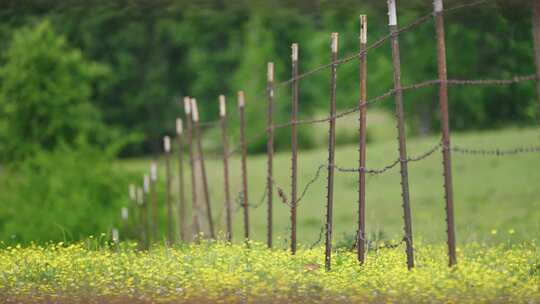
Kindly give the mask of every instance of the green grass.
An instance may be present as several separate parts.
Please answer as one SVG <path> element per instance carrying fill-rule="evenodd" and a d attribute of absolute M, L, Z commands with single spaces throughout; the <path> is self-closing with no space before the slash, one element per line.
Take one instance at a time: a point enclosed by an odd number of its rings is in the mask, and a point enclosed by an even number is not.
<path fill-rule="evenodd" d="M 458 242 L 463 244 L 473 241 L 499 242 L 504 240 L 514 242 L 537 238 L 540 234 L 540 154 L 532 154 L 501 157 L 491 156 L 485 157 L 454 154 L 452 159 L 456 226 Z M 414 236 L 435 243 L 444 242 L 446 230 L 441 155 L 439 151 L 424 161 L 409 163 L 410 191 Z M 397 239 L 402 235 L 402 214 L 399 170 L 398 166 L 383 175 L 368 177 L 366 196 L 367 228 L 368 234 Z M 346 234 L 352 235 L 357 230 L 357 173 L 336 173 L 334 205 L 334 240 L 343 239 Z M 453 133 L 452 138 L 453 145 L 475 148 L 538 146 L 540 140 L 538 128 L 514 129 L 468 133 Z M 298 235 L 300 243 L 309 244 L 317 240 L 325 218 L 326 190 L 326 173 L 324 169 L 319 179 L 315 182 L 299 205 L 298 216 Z M 207 165 L 214 213 L 218 219 L 220 229 L 224 230 L 223 195 L 223 173 L 221 160 L 216 155 L 207 157 Z M 367 154 L 367 167 L 378 168 L 386 165 L 397 159 L 397 143 L 390 138 L 380 139 L 368 143 Z M 248 164 L 250 200 L 252 204 L 258 204 L 264 192 L 266 173 L 266 155 L 249 156 Z M 299 159 L 299 180 L 300 190 L 313 177 L 319 165 L 323 164 L 327 158 L 327 151 L 323 148 L 317 150 L 301 151 Z M 275 195 L 274 222 L 275 244 L 284 245 L 289 233 L 289 209 Z M 286 192 L 290 193 L 290 153 L 278 152 L 274 160 L 276 181 Z M 251 210 L 251 227 L 253 240 L 265 241 L 266 233 L 266 205 Z M 407 143 L 410 156 L 422 154 L 438 142 L 439 136 L 409 138 Z M 336 162 L 339 166 L 357 167 L 357 147 L 353 145 L 337 147 Z M 240 189 L 240 159 L 235 155 L 231 160 L 231 192 L 235 197 Z M 144 159 L 121 162 L 120 167 L 142 172 L 148 167 L 149 161 Z M 237 211 L 234 215 L 234 232 L 237 241 L 242 234 L 242 213 Z"/>

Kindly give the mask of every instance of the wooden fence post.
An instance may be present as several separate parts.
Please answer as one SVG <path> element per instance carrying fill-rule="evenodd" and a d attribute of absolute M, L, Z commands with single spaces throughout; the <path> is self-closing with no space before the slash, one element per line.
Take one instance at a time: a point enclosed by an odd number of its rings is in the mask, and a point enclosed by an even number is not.
<path fill-rule="evenodd" d="M 398 39 L 399 32 L 398 31 L 396 5 L 395 0 L 388 0 L 388 7 L 389 25 L 391 36 L 392 56 L 394 75 L 395 105 L 395 109 L 397 121 L 397 126 L 399 147 L 400 165 L 402 196 L 404 216 L 404 239 L 406 244 L 407 264 L 409 270 L 414 267 L 413 237 L 412 234 L 412 223 L 410 207 L 409 193 L 408 172 L 405 125 L 404 121 L 403 100 L 401 84 L 400 55 Z"/>

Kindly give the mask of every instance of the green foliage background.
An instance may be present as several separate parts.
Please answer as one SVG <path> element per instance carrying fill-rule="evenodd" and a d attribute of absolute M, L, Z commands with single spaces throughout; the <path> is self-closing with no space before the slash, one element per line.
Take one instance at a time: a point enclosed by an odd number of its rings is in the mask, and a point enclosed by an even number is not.
<path fill-rule="evenodd" d="M 225 1 L 130 1 L 16 1 L 0 3 L 0 108 L 0 238 L 13 241 L 77 239 L 118 225 L 118 209 L 127 203 L 127 181 L 141 181 L 140 171 L 117 170 L 112 164 L 117 156 L 141 156 L 160 152 L 162 135 L 174 133 L 175 118 L 184 114 L 179 101 L 184 96 L 195 96 L 199 102 L 202 122 L 218 119 L 218 94 L 227 95 L 232 147 L 238 144 L 237 90 L 246 91 L 249 152 L 265 152 L 266 105 L 265 88 L 267 61 L 275 62 L 277 83 L 290 78 L 290 44 L 296 41 L 300 46 L 300 73 L 330 62 L 329 43 L 331 31 L 340 33 L 340 57 L 358 53 L 358 15 L 369 15 L 369 44 L 388 34 L 385 1 Z M 494 1 L 485 5 L 449 13 L 445 16 L 449 78 L 506 78 L 534 73 L 530 12 L 526 1 Z M 450 116 L 452 130 L 486 129 L 512 125 L 534 125 L 536 118 L 536 95 L 533 82 L 503 87 L 463 87 L 450 89 Z M 427 22 L 400 36 L 403 85 L 437 78 L 436 51 L 433 22 Z M 435 134 L 439 129 L 437 89 L 433 87 L 405 93 L 406 118 L 410 134 Z M 324 70 L 300 81 L 300 118 L 327 115 L 329 94 L 329 70 Z M 369 54 L 368 96 L 373 97 L 392 89 L 391 47 L 387 43 Z M 358 63 L 354 60 L 338 69 L 338 108 L 353 108 L 358 102 Z M 399 24 L 404 25 L 431 12 L 431 0 L 399 2 Z M 276 93 L 275 122 L 282 123 L 289 119 L 290 91 L 288 86 L 278 86 Z M 324 143 L 324 134 L 308 128 L 300 128 L 300 145 L 303 150 Z M 279 129 L 275 141 L 276 148 L 286 150 L 290 142 L 288 129 Z M 205 137 L 212 148 L 220 148 L 219 129 L 205 128 Z M 338 143 L 347 143 L 355 139 L 356 133 L 346 131 L 357 126 L 349 122 L 349 128 L 339 128 Z M 377 106 L 391 114 L 394 105 L 390 100 Z M 465 2 L 444 1 L 448 8 Z"/>
<path fill-rule="evenodd" d="M 109 69 L 88 93 L 85 87 L 83 96 L 99 109 L 106 125 L 118 129 L 123 134 L 136 132 L 145 136 L 140 141 L 126 147 L 122 154 L 130 155 L 159 150 L 161 136 L 174 130 L 174 117 L 182 114 L 178 99 L 186 95 L 198 97 L 203 120 L 217 120 L 217 95 L 226 93 L 230 109 L 236 105 L 236 91 L 245 90 L 247 95 L 250 144 L 251 151 L 264 151 L 264 143 L 255 136 L 264 131 L 264 120 L 260 118 L 265 106 L 264 91 L 267 61 L 275 61 L 278 82 L 290 77 L 290 44 L 297 41 L 300 46 L 301 73 L 329 61 L 329 33 L 335 31 L 340 33 L 340 56 L 351 54 L 358 50 L 358 15 L 363 13 L 369 15 L 369 43 L 388 33 L 385 1 L 215 1 L 181 1 L 143 1 L 41 2 L 33 1 L 4 4 L 0 20 L 0 37 L 5 43 L 0 48 L 4 55 L 17 39 L 12 34 L 14 29 L 48 20 L 56 32 L 66 38 L 64 42 L 81 51 L 84 57 Z M 502 78 L 534 72 L 530 13 L 526 1 L 493 1 L 485 5 L 449 13 L 446 17 L 446 24 L 449 78 Z M 531 83 L 502 88 L 468 88 L 450 89 L 451 121 L 453 129 L 489 128 L 509 124 L 532 124 L 535 118 L 535 88 Z M 433 23 L 429 21 L 401 37 L 403 84 L 436 78 L 436 51 Z M 406 94 L 407 121 L 414 132 L 429 133 L 438 129 L 436 88 L 429 88 Z M 322 72 L 300 83 L 300 112 L 306 116 L 328 112 L 329 72 Z M 369 55 L 369 97 L 381 94 L 392 87 L 390 46 L 386 44 Z M 355 61 L 339 68 L 338 101 L 340 108 L 353 107 L 358 101 L 358 70 Z M 431 12 L 431 1 L 404 1 L 399 3 L 399 23 L 404 26 L 414 19 Z M 285 121 L 288 117 L 290 95 L 286 86 L 277 91 L 279 107 L 276 120 Z M 278 149 L 289 145 L 286 131 L 277 140 Z M 304 133 L 301 140 L 304 146 L 312 145 L 309 135 Z M 445 1 L 445 6 L 450 7 L 464 3 L 459 1 Z M 393 107 L 390 101 L 385 107 L 391 111 Z M 10 61 L 9 55 L 2 60 Z M 235 123 L 232 130 L 236 135 Z"/>

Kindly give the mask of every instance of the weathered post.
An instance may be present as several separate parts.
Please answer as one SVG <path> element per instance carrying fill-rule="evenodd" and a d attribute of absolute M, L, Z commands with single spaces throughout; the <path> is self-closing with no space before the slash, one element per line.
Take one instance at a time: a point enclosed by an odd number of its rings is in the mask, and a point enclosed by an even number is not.
<path fill-rule="evenodd" d="M 532 0 L 532 9 L 533 11 L 532 16 L 533 36 L 535 57 L 536 75 L 536 87 L 538 103 L 538 120 L 540 123 L 540 3 L 536 0 Z"/>
<path fill-rule="evenodd" d="M 211 238 L 215 238 L 215 234 L 214 229 L 212 212 L 209 191 L 208 182 L 206 172 L 203 150 L 202 143 L 202 134 L 200 130 L 199 119 L 199 115 L 197 103 L 196 99 L 192 97 L 191 101 L 193 124 L 195 135 L 197 141 L 199 161 L 202 179 L 203 188 L 203 192 L 205 197 L 205 203 L 207 211 L 207 215 L 209 227 L 209 230 Z"/>
<path fill-rule="evenodd" d="M 409 270 L 414 267 L 413 237 L 412 234 L 412 223 L 409 196 L 408 171 L 406 144 L 406 136 L 404 122 L 403 101 L 401 84 L 400 55 L 398 39 L 397 13 L 395 0 L 388 0 L 389 27 L 391 35 L 392 59 L 393 63 L 394 77 L 395 103 L 395 109 L 397 121 L 398 140 L 399 144 L 400 166 L 403 209 L 404 213 L 404 239 L 406 244 L 407 264 Z"/>
<path fill-rule="evenodd" d="M 242 204 L 244 212 L 244 236 L 245 240 L 248 245 L 250 232 L 249 225 L 249 201 L 248 197 L 247 164 L 247 145 L 245 131 L 245 105 L 244 92 L 239 90 L 238 95 L 238 102 L 240 122 L 240 137 L 242 157 L 241 158 L 242 183 L 242 187 L 243 199 Z"/>
<path fill-rule="evenodd" d="M 157 182 L 158 176 L 157 169 L 157 165 L 156 161 L 152 161 L 150 171 L 150 176 L 151 182 L 150 184 L 152 216 L 153 220 L 151 224 L 153 235 L 153 239 L 156 243 L 159 239 L 158 230 L 159 232 L 158 213 L 157 190 Z"/>
<path fill-rule="evenodd" d="M 442 136 L 442 150 L 443 162 L 444 184 L 446 207 L 447 238 L 449 265 L 451 267 L 457 263 L 455 237 L 453 198 L 452 170 L 451 165 L 450 136 L 449 119 L 448 107 L 447 78 L 446 53 L 443 9 L 443 0 L 434 0 L 434 10 L 436 22 L 436 28 L 438 52 L 438 62 L 439 90 L 439 96 Z"/>
<path fill-rule="evenodd" d="M 149 202 L 148 198 L 150 191 L 150 178 L 146 173 L 143 177 L 143 185 L 141 199 L 142 204 L 142 208 L 143 224 L 142 222 L 145 238 L 145 247 L 149 249 L 150 243 L 150 239 L 149 234 L 150 236 L 149 213 L 148 202 Z"/>
<path fill-rule="evenodd" d="M 130 183 L 128 187 L 129 199 L 131 203 L 134 203 L 128 207 L 132 208 L 132 211 L 133 209 L 135 214 L 136 210 L 137 203 L 136 196 L 136 187 L 135 185 Z M 135 207 L 135 208 L 133 207 L 134 205 Z"/>
<path fill-rule="evenodd" d="M 366 139 L 367 91 L 367 16 L 365 15 L 360 15 L 360 97 L 359 104 L 360 108 L 359 123 L 359 188 L 358 186 L 359 194 L 358 225 L 357 244 L 357 257 L 360 264 L 364 264 L 365 260 L 365 248 L 366 244 L 365 233 L 365 200 L 366 192 L 365 183 L 366 179 L 365 175 L 366 157 Z"/>
<path fill-rule="evenodd" d="M 119 249 L 119 232 L 118 228 L 113 227 L 111 231 L 111 238 L 115 246 L 116 251 L 120 250 Z"/>
<path fill-rule="evenodd" d="M 229 150 L 227 134 L 226 102 L 224 95 L 219 95 L 219 107 L 221 130 L 222 134 L 223 156 L 224 180 L 225 207 L 226 217 L 226 238 L 228 242 L 232 242 L 232 214 L 230 197 L 229 180 L 229 166 L 228 162 L 229 156 Z"/>
<path fill-rule="evenodd" d="M 335 126 L 336 120 L 335 116 L 336 112 L 336 87 L 337 71 L 338 49 L 338 33 L 331 33 L 331 60 L 332 58 L 330 89 L 331 87 L 330 106 L 329 135 L 328 152 L 328 161 L 327 192 L 326 232 L 325 245 L 325 267 L 326 271 L 330 271 L 331 267 L 332 238 L 333 220 L 333 194 L 334 172 L 335 146 Z"/>
<path fill-rule="evenodd" d="M 291 47 L 292 55 L 292 98 L 291 121 L 291 216 L 291 254 L 295 255 L 297 242 L 296 238 L 297 234 L 297 160 L 298 156 L 297 129 L 298 101 L 298 47 L 298 43 L 293 43 Z"/>
<path fill-rule="evenodd" d="M 168 244 L 170 245 L 174 244 L 175 240 L 174 224 L 174 220 L 172 202 L 172 195 L 171 191 L 172 181 L 171 167 L 170 162 L 171 147 L 170 136 L 165 136 L 163 140 L 164 150 L 165 155 L 166 183 L 166 197 L 167 205 L 168 227 Z"/>
<path fill-rule="evenodd" d="M 198 212 L 198 206 L 196 182 L 195 166 L 193 146 L 193 136 L 192 119 L 191 102 L 190 97 L 184 97 L 184 108 L 186 119 L 186 129 L 188 144 L 189 156 L 189 160 L 191 176 L 192 208 L 193 225 L 193 229 L 194 239 L 198 240 L 201 232 L 200 227 Z"/>
<path fill-rule="evenodd" d="M 267 92 L 268 96 L 267 115 L 267 190 L 267 246 L 271 249 L 273 238 L 273 155 L 274 149 L 273 144 L 274 139 L 273 126 L 273 114 L 274 92 L 274 63 L 270 61 L 267 65 Z"/>
<path fill-rule="evenodd" d="M 121 210 L 121 219 L 126 222 L 128 221 L 129 215 L 129 209 L 126 207 L 122 207 Z"/>
<path fill-rule="evenodd" d="M 142 223 L 137 223 L 137 213 L 140 212 L 137 205 L 136 188 L 135 184 L 130 183 L 128 187 L 129 191 L 128 193 L 129 195 L 129 199 L 130 203 L 127 208 L 128 210 L 131 209 L 131 213 L 133 214 L 134 225 L 135 223 L 134 232 L 136 236 L 138 231 L 141 224 Z"/>
<path fill-rule="evenodd" d="M 178 185 L 179 189 L 178 208 L 178 224 L 180 239 L 183 243 L 187 240 L 186 233 L 186 222 L 185 199 L 184 177 L 183 144 L 183 126 L 181 118 L 177 118 L 176 121 L 177 146 L 178 168 Z"/>
<path fill-rule="evenodd" d="M 139 213 L 140 220 L 141 244 L 141 248 L 146 250 L 149 246 L 148 245 L 148 240 L 146 232 L 147 232 L 145 223 L 146 223 L 145 219 L 147 219 L 147 208 L 145 208 L 144 203 L 144 196 L 143 189 L 139 187 L 137 187 L 136 194 L 136 198 L 137 204 L 141 211 Z"/>

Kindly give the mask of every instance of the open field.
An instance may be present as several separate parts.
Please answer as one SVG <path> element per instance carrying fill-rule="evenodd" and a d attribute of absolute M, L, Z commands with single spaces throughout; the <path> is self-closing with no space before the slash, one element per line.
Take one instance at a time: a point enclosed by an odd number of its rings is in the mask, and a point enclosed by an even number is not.
<path fill-rule="evenodd" d="M 500 157 L 453 154 L 456 226 L 458 242 L 462 244 L 473 241 L 490 242 L 516 242 L 540 237 L 540 159 L 538 154 L 525 154 Z M 410 163 L 410 185 L 414 235 L 430 243 L 438 243 L 445 240 L 445 223 L 441 153 L 437 152 L 424 161 Z M 382 175 L 369 177 L 367 181 L 367 232 L 384 238 L 399 239 L 402 231 L 402 215 L 399 176 L 399 167 Z M 454 133 L 452 137 L 454 146 L 473 148 L 507 148 L 540 145 L 540 134 L 537 128 L 528 128 L 468 133 Z M 318 239 L 325 216 L 326 175 L 323 169 L 320 177 L 309 190 L 300 204 L 298 213 L 299 241 L 304 244 L 311 244 Z M 356 229 L 357 197 L 357 173 L 337 173 L 335 187 L 335 240 L 339 242 L 347 234 L 352 236 Z M 224 229 L 222 164 L 217 155 L 207 160 L 214 214 L 220 215 L 220 228 Z M 248 161 L 250 200 L 252 204 L 258 204 L 264 192 L 266 168 L 266 155 L 250 156 Z M 397 147 L 395 141 L 390 138 L 369 143 L 367 151 L 367 167 L 378 168 L 387 165 L 397 158 Z M 325 162 L 327 155 L 324 149 L 299 152 L 299 183 L 301 190 L 307 182 L 313 178 L 319 166 Z M 275 195 L 275 224 L 276 245 L 284 247 L 288 234 L 289 220 L 288 209 Z M 279 152 L 275 158 L 275 171 L 277 183 L 289 193 L 290 155 L 286 152 Z M 265 240 L 266 208 L 264 204 L 259 208 L 251 210 L 253 238 L 260 241 Z M 438 143 L 438 136 L 412 138 L 408 140 L 408 151 L 411 156 L 422 154 Z M 338 147 L 336 161 L 339 166 L 356 167 L 357 147 L 350 145 Z M 240 188 L 239 159 L 237 154 L 232 160 L 231 181 L 232 193 L 237 194 Z M 120 167 L 143 172 L 149 164 L 149 160 L 131 160 L 120 163 Z M 242 215 L 238 211 L 234 217 L 236 240 L 242 235 Z"/>
<path fill-rule="evenodd" d="M 324 249 L 301 250 L 293 257 L 283 250 L 267 250 L 263 244 L 252 244 L 251 250 L 242 246 L 208 242 L 199 246 L 195 245 L 174 248 L 156 247 L 148 252 L 137 252 L 124 243 L 120 250 L 101 248 L 88 249 L 88 245 L 51 245 L 47 247 L 7 248 L 0 249 L 0 298 L 3 302 L 100 303 L 168 303 L 172 302 L 205 303 L 286 303 L 290 302 L 329 303 L 391 302 L 468 303 L 534 303 L 540 300 L 540 262 L 537 244 L 533 242 L 510 246 L 489 246 L 472 243 L 459 247 L 458 256 L 460 262 L 457 268 L 450 269 L 446 266 L 445 247 L 438 245 L 417 245 L 417 268 L 410 272 L 406 269 L 403 248 L 373 250 L 369 252 L 365 266 L 359 267 L 352 252 L 339 251 L 334 255 L 333 272 L 324 272 Z"/>

